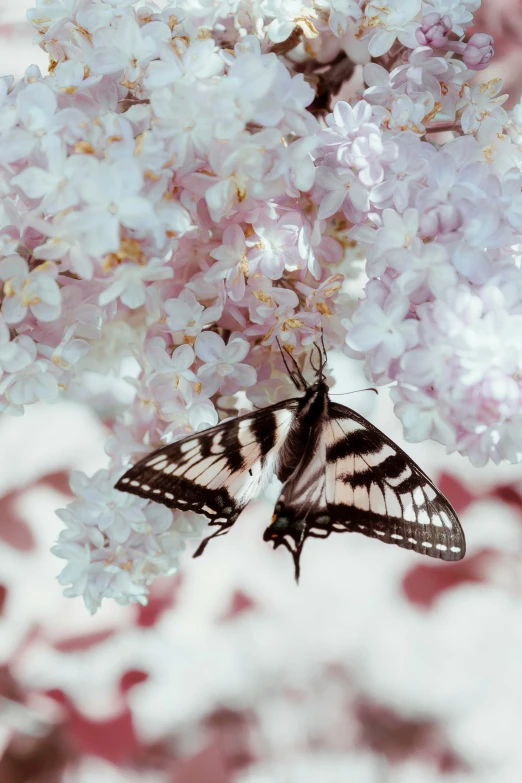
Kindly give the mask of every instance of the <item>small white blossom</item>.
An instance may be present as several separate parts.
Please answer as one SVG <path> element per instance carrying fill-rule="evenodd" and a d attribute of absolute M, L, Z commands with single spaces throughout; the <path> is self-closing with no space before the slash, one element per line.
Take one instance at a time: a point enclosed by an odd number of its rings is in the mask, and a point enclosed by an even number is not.
<path fill-rule="evenodd" d="M 166 323 L 170 330 L 174 332 L 182 331 L 185 338 L 195 338 L 203 329 L 219 320 L 223 310 L 221 306 L 217 305 L 206 308 L 199 303 L 192 291 L 184 289 L 176 299 L 170 299 L 166 301 L 164 307 L 167 314 Z"/>
<path fill-rule="evenodd" d="M 53 365 L 45 359 L 37 359 L 37 348 L 34 342 L 28 336 L 22 335 L 14 339 L 18 352 L 14 359 L 8 353 L 8 357 L 18 369 L 5 375 L 0 381 L 0 396 L 4 396 L 8 404 L 14 407 L 9 412 L 15 414 L 24 412 L 22 406 L 40 401 L 51 402 L 57 398 L 59 389 L 57 380 L 53 374 Z"/>
<path fill-rule="evenodd" d="M 405 296 L 397 296 L 389 295 L 381 306 L 370 299 L 363 300 L 355 315 L 352 327 L 347 338 L 347 346 L 363 354 L 373 351 L 371 366 L 373 371 L 377 376 L 387 371 L 391 361 L 402 356 L 407 348 L 413 347 L 417 341 L 417 325 L 415 321 L 407 318 L 409 307 L 409 299 Z"/>
<path fill-rule="evenodd" d="M 416 44 L 415 33 L 418 23 L 413 21 L 421 9 L 421 0 L 377 0 L 373 0 L 364 8 L 363 29 L 367 27 L 370 37 L 368 48 L 372 57 L 379 57 L 389 51 L 396 39 L 406 46 L 414 48 Z"/>
<path fill-rule="evenodd" d="M 104 306 L 118 298 L 129 308 L 134 309 L 142 306 L 146 302 L 147 283 L 169 279 L 173 277 L 173 270 L 164 264 L 160 258 L 152 258 L 146 265 L 134 264 L 130 263 L 119 266 L 113 272 L 112 281 L 99 296 L 98 301 L 100 306 Z"/>
<path fill-rule="evenodd" d="M 157 387 L 168 387 L 171 391 L 179 389 L 186 399 L 191 399 L 191 384 L 198 382 L 195 373 L 190 369 L 195 359 L 194 350 L 188 345 L 182 345 L 178 347 L 170 354 L 166 349 L 166 342 L 160 338 L 152 338 L 146 346 L 146 353 L 151 365 L 151 371 L 149 377 L 150 384 Z"/>
<path fill-rule="evenodd" d="M 196 355 L 205 363 L 198 371 L 198 376 L 203 384 L 203 393 L 209 396 L 219 390 L 226 381 L 232 381 L 240 387 L 251 387 L 256 381 L 256 372 L 254 368 L 241 362 L 248 354 L 250 347 L 249 342 L 239 337 L 232 338 L 226 346 L 221 337 L 213 332 L 204 332 L 197 337 L 195 344 Z"/>
<path fill-rule="evenodd" d="M 55 265 L 49 261 L 37 266 L 31 271 L 26 260 L 16 254 L 3 259 L 0 263 L 0 279 L 4 281 L 4 299 L 2 305 L 2 314 L 7 323 L 16 324 L 22 321 L 26 316 L 29 310 L 38 319 L 42 321 L 52 321 L 59 316 L 61 309 L 60 291 L 56 279 L 57 271 Z"/>

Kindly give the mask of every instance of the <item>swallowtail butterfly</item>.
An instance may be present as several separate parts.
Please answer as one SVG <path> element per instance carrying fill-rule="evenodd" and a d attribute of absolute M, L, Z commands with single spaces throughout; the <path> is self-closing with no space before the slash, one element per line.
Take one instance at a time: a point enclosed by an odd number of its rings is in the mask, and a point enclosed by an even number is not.
<path fill-rule="evenodd" d="M 275 474 L 283 485 L 271 522 L 264 534 L 264 540 L 272 542 L 275 548 L 283 544 L 292 554 L 298 580 L 302 548 L 307 537 L 326 538 L 333 532 L 354 532 L 446 561 L 458 561 L 465 555 L 465 538 L 455 511 L 429 478 L 403 450 L 354 410 L 331 401 L 323 372 L 326 360 L 317 345 L 321 357 L 314 384 L 307 384 L 295 360 L 292 369 L 285 363 L 291 378 L 302 395 L 223 422 L 205 431 L 190 435 L 150 454 L 125 473 L 116 484 L 116 488 L 182 510 L 190 510 L 206 515 L 217 530 L 202 542 L 194 556 L 202 554 L 209 540 L 228 531 L 251 499 L 259 495 Z"/>

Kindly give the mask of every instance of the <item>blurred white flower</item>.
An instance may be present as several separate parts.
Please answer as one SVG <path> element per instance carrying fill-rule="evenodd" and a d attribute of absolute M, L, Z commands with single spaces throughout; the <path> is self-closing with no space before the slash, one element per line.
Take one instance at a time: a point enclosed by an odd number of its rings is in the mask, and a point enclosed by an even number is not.
<path fill-rule="evenodd" d="M 46 262 L 37 266 L 30 271 L 27 261 L 18 255 L 11 255 L 0 261 L 0 279 L 4 281 L 4 298 L 2 304 L 2 314 L 7 324 L 17 324 L 24 319 L 29 309 L 36 318 L 42 321 L 54 321 L 61 313 L 61 303 L 60 290 L 56 281 L 57 267 L 51 262 Z"/>

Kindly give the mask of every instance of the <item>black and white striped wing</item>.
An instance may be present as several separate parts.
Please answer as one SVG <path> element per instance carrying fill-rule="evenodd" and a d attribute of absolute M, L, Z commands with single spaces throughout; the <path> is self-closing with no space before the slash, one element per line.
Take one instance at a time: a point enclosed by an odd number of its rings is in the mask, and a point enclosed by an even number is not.
<path fill-rule="evenodd" d="M 326 537 L 332 532 L 358 532 L 379 540 L 447 561 L 461 560 L 465 553 L 465 541 L 463 532 L 454 509 L 426 475 L 407 454 L 364 418 L 352 410 L 329 401 L 327 412 L 318 424 L 321 430 L 312 441 L 316 445 L 305 454 L 300 465 L 282 490 L 271 525 L 265 531 L 264 538 L 277 546 L 283 543 L 293 555 L 298 577 L 300 553 L 307 537 Z"/>
<path fill-rule="evenodd" d="M 148 455 L 125 473 L 116 484 L 117 489 L 159 502 L 168 507 L 205 514 L 210 520 L 210 524 L 220 526 L 213 537 L 224 533 L 231 527 L 247 503 L 264 489 L 278 468 L 282 449 L 297 412 L 299 400 L 288 400 L 252 413 L 224 422 L 214 427 L 179 440 Z M 209 539 L 205 539 L 195 554 L 201 554 Z"/>

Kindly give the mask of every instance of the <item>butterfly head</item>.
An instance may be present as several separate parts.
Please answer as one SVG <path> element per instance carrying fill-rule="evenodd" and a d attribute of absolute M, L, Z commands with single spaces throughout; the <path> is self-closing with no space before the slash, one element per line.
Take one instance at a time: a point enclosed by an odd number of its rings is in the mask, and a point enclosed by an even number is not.
<path fill-rule="evenodd" d="M 322 387 L 326 386 L 326 376 L 324 372 L 327 361 L 327 355 L 323 337 L 321 333 L 321 344 L 314 342 L 310 358 L 310 364 L 315 373 L 315 379 L 313 384 L 308 383 L 303 374 L 299 366 L 286 345 L 283 349 L 278 338 L 276 338 L 287 371 L 294 384 L 299 391 L 317 391 Z M 315 363 L 314 358 L 318 358 L 318 364 Z M 315 356 L 315 350 L 317 351 L 318 357 Z M 290 362 L 290 366 L 287 360 L 287 358 Z"/>

